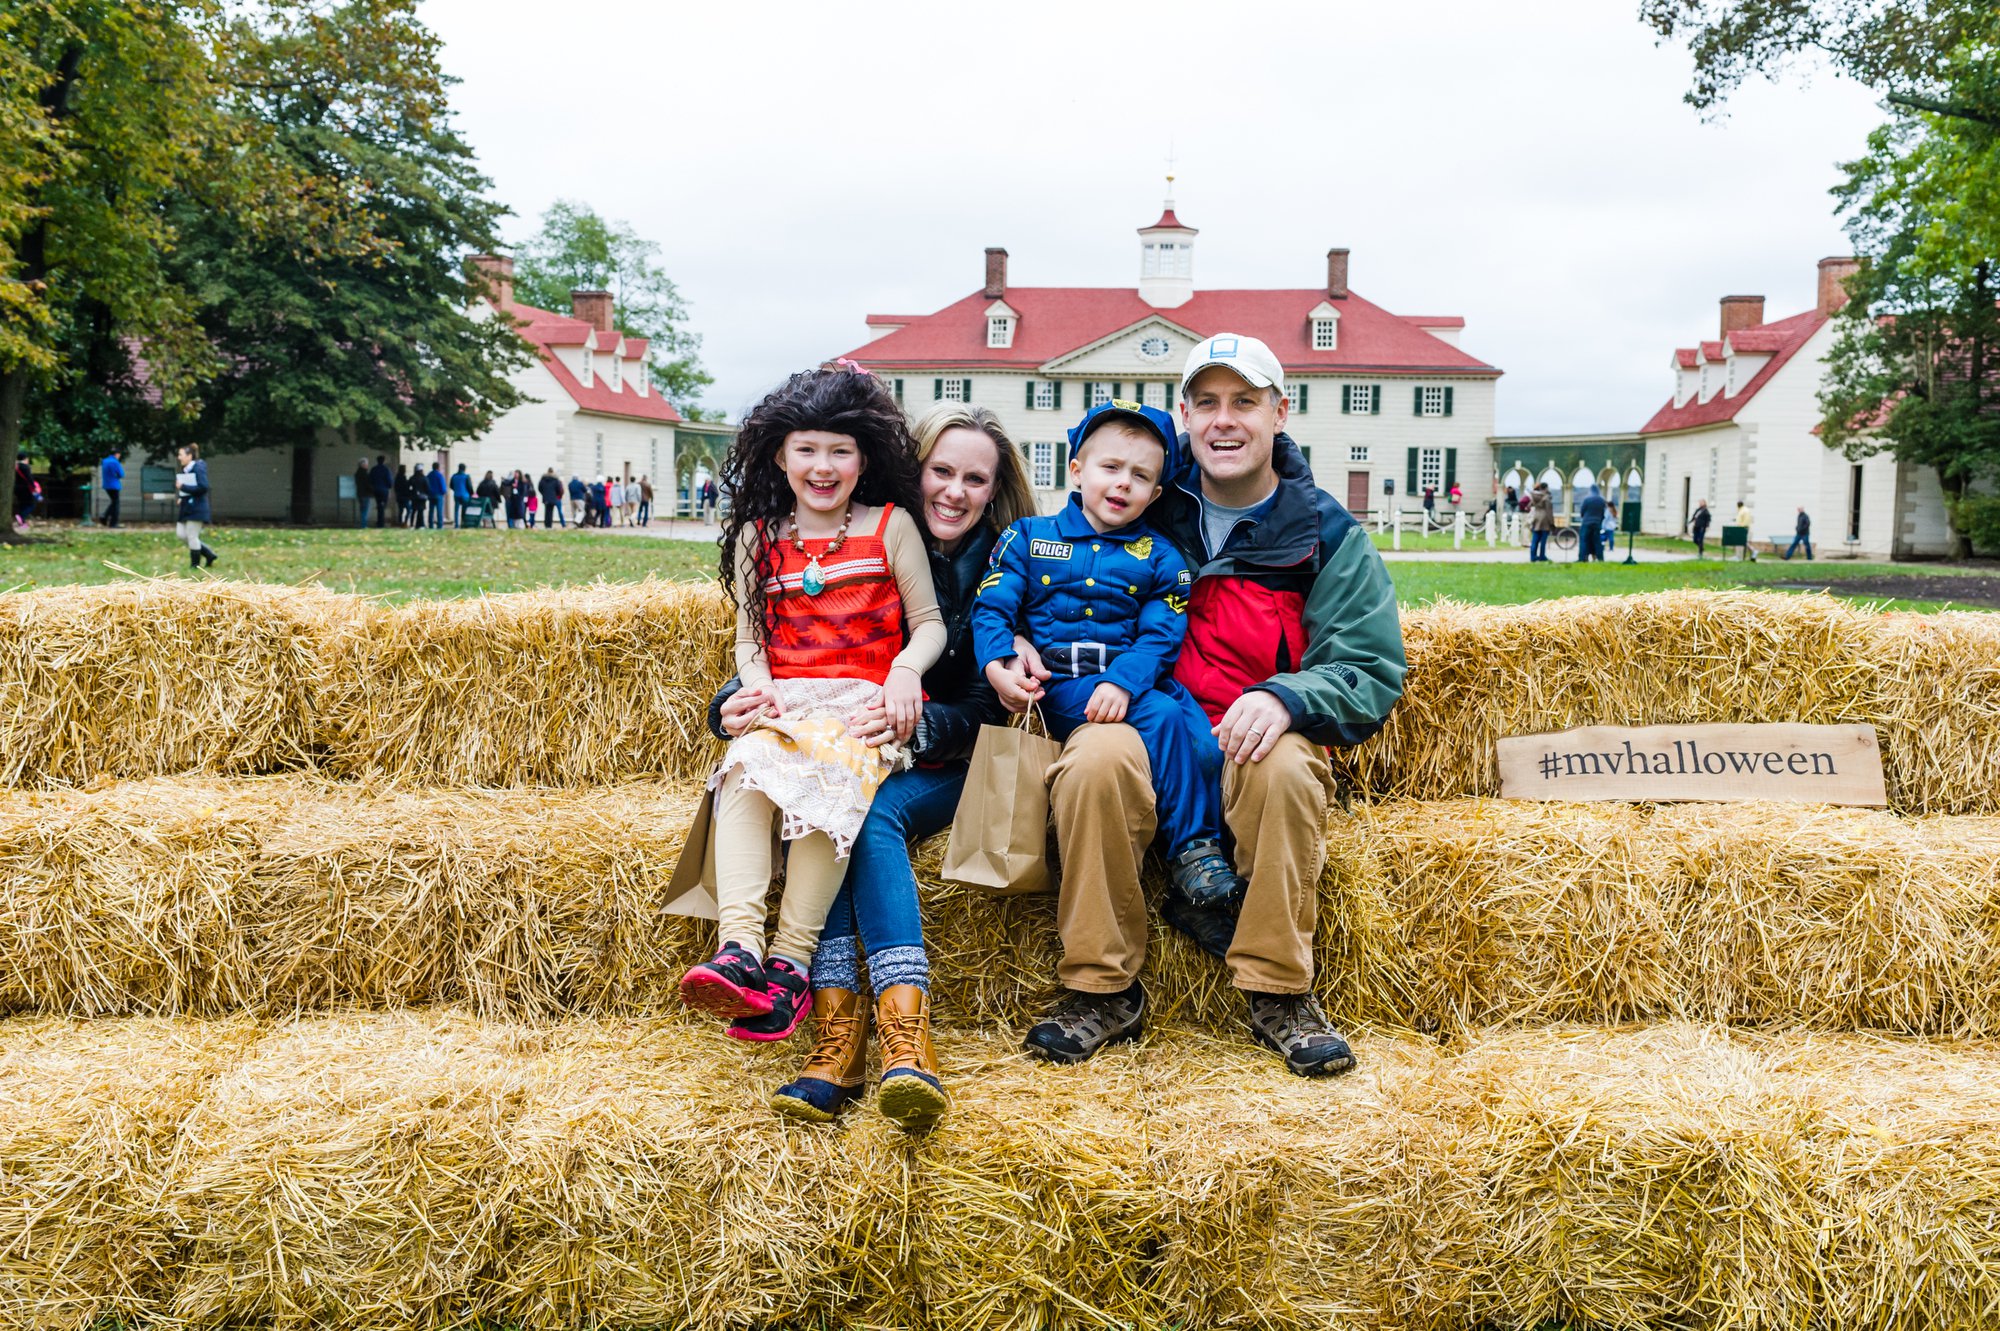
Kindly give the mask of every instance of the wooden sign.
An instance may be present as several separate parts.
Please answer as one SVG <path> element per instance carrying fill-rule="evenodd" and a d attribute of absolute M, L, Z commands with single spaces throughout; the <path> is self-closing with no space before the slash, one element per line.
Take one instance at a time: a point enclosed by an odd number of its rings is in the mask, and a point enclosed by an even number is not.
<path fill-rule="evenodd" d="M 1871 725 L 1711 724 L 1640 727 L 1596 726 L 1550 734 L 1503 738 L 1497 743 L 1502 797 L 1533 800 L 1708 801 L 1770 800 L 1884 807 L 1888 804 L 1878 741 Z"/>

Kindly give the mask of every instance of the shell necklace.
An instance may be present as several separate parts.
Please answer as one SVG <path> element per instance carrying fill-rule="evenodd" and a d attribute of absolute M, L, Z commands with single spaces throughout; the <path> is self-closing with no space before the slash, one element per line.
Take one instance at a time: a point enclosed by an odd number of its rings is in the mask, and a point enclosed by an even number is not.
<path fill-rule="evenodd" d="M 806 566 L 801 577 L 801 588 L 808 597 L 819 595 L 826 588 L 826 578 L 818 556 L 812 556 Z M 823 553 L 829 557 L 838 551 L 844 542 L 851 522 L 853 507 L 850 502 L 839 528 Z M 799 555 L 807 553 L 804 541 L 800 536 L 796 508 L 790 518 L 792 546 Z"/>

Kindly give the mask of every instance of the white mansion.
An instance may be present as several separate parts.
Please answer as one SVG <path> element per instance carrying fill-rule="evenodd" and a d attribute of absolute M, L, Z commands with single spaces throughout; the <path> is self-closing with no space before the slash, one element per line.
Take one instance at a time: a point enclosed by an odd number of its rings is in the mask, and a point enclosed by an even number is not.
<path fill-rule="evenodd" d="M 1320 484 L 1358 514 L 1377 508 L 1392 485 L 1396 502 L 1410 504 L 1426 484 L 1443 493 L 1454 480 L 1482 500 L 1491 488 L 1495 382 L 1502 372 L 1459 349 L 1461 317 L 1393 315 L 1348 289 L 1348 249 L 1329 250 L 1323 287 L 1279 290 L 1197 290 L 1193 273 L 1195 229 L 1179 222 L 1170 199 L 1158 222 L 1141 229 L 1137 287 L 1073 288 L 1009 287 L 1007 251 L 987 249 L 984 287 L 930 315 L 868 315 L 871 340 L 846 355 L 889 380 L 912 416 L 940 398 L 990 407 L 1023 450 L 1044 509 L 1057 507 L 1067 486 L 1065 434 L 1089 405 L 1119 396 L 1173 409 L 1181 366 L 1192 345 L 1218 332 L 1238 332 L 1265 340 L 1283 364 L 1293 403 L 1288 431 L 1306 453 Z"/>

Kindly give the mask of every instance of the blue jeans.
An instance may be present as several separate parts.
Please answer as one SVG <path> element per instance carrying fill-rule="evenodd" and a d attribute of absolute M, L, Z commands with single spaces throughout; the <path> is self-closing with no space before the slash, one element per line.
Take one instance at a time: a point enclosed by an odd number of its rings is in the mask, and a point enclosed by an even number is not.
<path fill-rule="evenodd" d="M 1602 559 L 1601 528 L 1594 526 L 1586 526 L 1582 533 L 1581 549 L 1578 558 L 1579 562 Z"/>
<path fill-rule="evenodd" d="M 810 971 L 812 987 L 861 991 L 856 939 L 866 954 L 869 977 L 875 992 L 897 984 L 913 984 L 928 991 L 928 974 L 917 886 L 910 860 L 909 843 L 947 829 L 953 819 L 967 776 L 967 764 L 960 760 L 935 768 L 915 768 L 891 775 L 881 785 L 853 845 L 845 878 L 829 912 Z"/>
<path fill-rule="evenodd" d="M 1788 561 L 1802 544 L 1805 548 L 1806 557 L 1809 561 L 1813 559 L 1813 552 L 1809 536 L 1801 534 L 1794 537 L 1783 558 Z"/>
<path fill-rule="evenodd" d="M 442 528 L 444 524 L 444 500 L 442 496 L 432 496 L 429 501 L 428 526 L 437 529 Z"/>
<path fill-rule="evenodd" d="M 357 527 L 364 529 L 368 526 L 368 507 L 370 500 L 370 496 L 366 494 L 358 494 L 357 498 L 358 518 Z"/>
<path fill-rule="evenodd" d="M 1541 530 L 1531 531 L 1530 554 L 1530 562 L 1545 562 L 1548 557 L 1546 553 L 1550 532 Z"/>

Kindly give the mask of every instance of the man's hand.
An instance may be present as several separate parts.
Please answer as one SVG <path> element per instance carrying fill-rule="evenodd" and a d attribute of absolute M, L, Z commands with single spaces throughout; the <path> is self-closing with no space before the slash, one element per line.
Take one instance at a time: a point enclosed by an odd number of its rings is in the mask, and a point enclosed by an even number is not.
<path fill-rule="evenodd" d="M 991 662 L 985 669 L 985 675 L 1005 709 L 1011 713 L 1023 713 L 1043 696 L 1041 684 L 1027 673 L 1019 656 Z"/>
<path fill-rule="evenodd" d="M 1121 686 L 1106 681 L 1098 684 L 1094 689 L 1085 707 L 1085 719 L 1093 723 L 1106 724 L 1122 722 L 1127 717 L 1131 694 Z"/>
<path fill-rule="evenodd" d="M 774 716 L 782 715 L 782 709 L 775 688 L 770 686 L 758 686 L 740 689 L 723 702 L 720 711 L 720 720 L 723 730 L 732 737 L 739 737 L 746 732 L 757 717 L 767 714 Z"/>
<path fill-rule="evenodd" d="M 1259 761 L 1271 753 L 1279 738 L 1291 728 L 1290 712 L 1275 695 L 1265 690 L 1256 690 L 1242 694 L 1226 711 L 1221 721 L 1213 730 L 1225 757 L 1238 764 Z"/>

